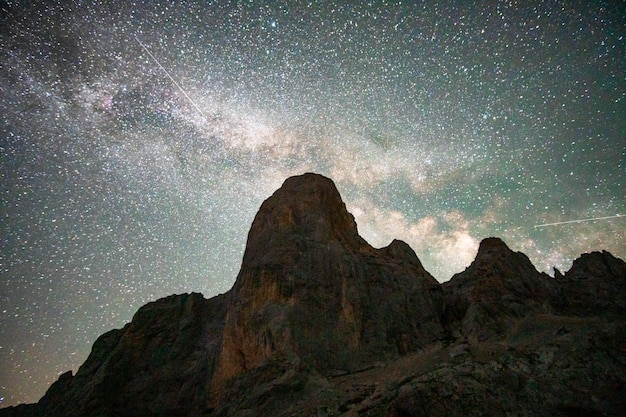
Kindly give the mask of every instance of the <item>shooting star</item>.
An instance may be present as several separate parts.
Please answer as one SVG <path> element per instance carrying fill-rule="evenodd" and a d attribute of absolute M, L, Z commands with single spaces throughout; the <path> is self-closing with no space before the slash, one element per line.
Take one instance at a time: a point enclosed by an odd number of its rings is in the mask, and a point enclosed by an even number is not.
<path fill-rule="evenodd" d="M 191 98 L 179 84 L 170 74 L 160 63 L 156 58 L 140 40 L 135 36 L 136 40 L 140 45 L 148 54 L 173 83 L 182 93 L 187 99 L 202 116 L 205 121 L 209 119 L 206 116 L 200 108 Z"/>
<path fill-rule="evenodd" d="M 593 221 L 600 220 L 610 219 L 624 217 L 626 216 L 622 214 L 617 214 L 617 215 L 601 217 L 582 219 L 559 222 L 535 225 L 534 228 L 539 228 L 543 227 L 560 225 L 564 224 L 577 223 Z"/>

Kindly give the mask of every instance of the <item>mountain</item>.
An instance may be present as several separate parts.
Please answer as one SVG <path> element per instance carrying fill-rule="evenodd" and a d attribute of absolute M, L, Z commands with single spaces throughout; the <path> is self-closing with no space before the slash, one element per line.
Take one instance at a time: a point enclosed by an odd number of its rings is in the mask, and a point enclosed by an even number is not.
<path fill-rule="evenodd" d="M 558 301 L 560 293 L 557 283 L 547 275 L 536 270 L 527 256 L 520 252 L 514 252 L 499 238 L 487 238 L 481 242 L 476 258 L 466 270 L 442 285 L 446 298 L 445 316 L 444 321 L 451 330 L 468 337 L 473 337 L 481 341 L 496 336 L 505 336 L 518 319 L 533 311 L 550 312 Z"/>
<path fill-rule="evenodd" d="M 250 229 L 241 269 L 231 291 L 207 300 L 200 294 L 173 295 L 142 306 L 127 326 L 98 337 L 89 356 L 74 376 L 71 372 L 61 375 L 38 403 L 1 409 L 0 416 L 99 417 L 128 416 L 397 416 L 526 416 L 549 415 L 580 416 L 622 416 L 626 410 L 626 263 L 605 251 L 582 255 L 565 274 L 557 273 L 555 278 L 538 272 L 524 254 L 512 251 L 500 238 L 483 239 L 473 264 L 441 285 L 426 271 L 409 245 L 396 239 L 387 248 L 375 249 L 359 236 L 355 222 L 330 179 L 312 173 L 290 178 L 262 205 Z"/>

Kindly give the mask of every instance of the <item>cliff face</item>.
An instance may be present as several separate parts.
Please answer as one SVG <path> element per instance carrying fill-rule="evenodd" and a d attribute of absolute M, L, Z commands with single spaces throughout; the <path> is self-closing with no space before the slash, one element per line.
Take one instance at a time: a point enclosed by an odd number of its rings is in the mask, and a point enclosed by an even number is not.
<path fill-rule="evenodd" d="M 213 375 L 220 349 L 220 342 L 226 310 L 226 296 L 219 296 L 206 301 L 200 293 L 170 296 L 148 304 L 138 310 L 131 322 L 122 329 L 109 331 L 97 339 L 88 358 L 75 375 L 70 372 L 63 375 L 49 389 L 44 397 L 26 413 L 10 415 L 57 416 L 114 416 L 199 415 L 206 411 L 208 383 Z"/>
<path fill-rule="evenodd" d="M 413 251 L 404 242 L 394 241 L 389 247 L 375 250 L 359 236 L 353 217 L 348 213 L 332 181 L 319 175 L 306 174 L 287 180 L 281 188 L 261 206 L 251 228 L 241 270 L 234 286 L 226 321 L 218 377 L 226 379 L 258 366 L 277 354 L 290 359 L 305 359 L 325 375 L 355 371 L 378 361 L 421 349 L 443 335 L 441 316 L 443 305 L 441 289 L 435 279 L 425 271 Z"/>
<path fill-rule="evenodd" d="M 626 408 L 626 333 L 625 306 L 626 264 L 606 252 L 586 254 L 574 262 L 572 269 L 554 279 L 537 271 L 524 254 L 511 251 L 502 240 L 491 238 L 483 240 L 474 263 L 441 286 L 424 269 L 409 245 L 395 240 L 386 248 L 374 249 L 358 235 L 357 227 L 331 180 L 316 174 L 289 178 L 261 207 L 251 227 L 240 272 L 230 292 L 207 300 L 197 293 L 171 296 L 143 306 L 126 327 L 103 334 L 94 344 L 92 353 L 76 374 L 66 373 L 53 384 L 39 403 L 0 410 L 0 416 L 215 416 L 298 415 L 323 416 L 346 415 L 387 416 L 500 415 L 622 415 Z"/>

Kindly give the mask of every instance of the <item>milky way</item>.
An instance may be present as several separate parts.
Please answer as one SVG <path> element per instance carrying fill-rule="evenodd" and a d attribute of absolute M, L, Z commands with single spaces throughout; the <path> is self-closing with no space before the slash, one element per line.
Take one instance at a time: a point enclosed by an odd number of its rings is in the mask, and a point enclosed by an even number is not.
<path fill-rule="evenodd" d="M 0 406 L 37 401 L 59 374 L 82 364 L 98 334 L 124 325 L 142 304 L 170 294 L 195 291 L 210 297 L 230 289 L 238 272 L 249 226 L 260 205 L 289 176 L 312 170 L 334 179 L 364 238 L 378 248 L 399 237 L 411 245 L 429 272 L 442 282 L 470 264 L 483 237 L 500 236 L 514 249 L 526 253 L 540 271 L 566 270 L 580 253 L 604 249 L 626 259 L 626 208 L 626 10 L 622 2 L 489 2 L 470 7 L 469 2 L 316 2 L 209 1 L 205 2 L 6 2 L 2 3 L 0 27 L 1 200 L 0 305 Z"/>

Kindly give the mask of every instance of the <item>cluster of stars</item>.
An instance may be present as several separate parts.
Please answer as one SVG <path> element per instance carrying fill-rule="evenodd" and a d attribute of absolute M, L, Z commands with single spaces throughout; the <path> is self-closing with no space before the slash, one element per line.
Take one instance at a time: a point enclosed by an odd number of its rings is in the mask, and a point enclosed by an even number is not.
<path fill-rule="evenodd" d="M 0 406 L 37 401 L 59 374 L 82 364 L 98 334 L 124 325 L 141 305 L 168 294 L 198 291 L 209 297 L 229 290 L 237 275 L 249 226 L 260 205 L 289 176 L 313 170 L 334 179 L 365 240 L 380 248 L 398 237 L 411 245 L 428 271 L 442 282 L 471 263 L 481 238 L 499 235 L 514 249 L 525 252 L 540 270 L 566 269 L 580 253 L 603 249 L 625 259 L 626 213 L 626 31 L 624 6 L 617 2 L 583 2 L 559 5 L 545 1 L 523 2 L 495 1 L 479 6 L 466 2 L 368 2 L 320 1 L 264 2 L 251 0 L 206 2 L 118 1 L 3 2 L 0 12 L 0 161 L 2 204 L 0 214 Z M 571 220 L 597 218 L 588 222 L 566 223 Z"/>

